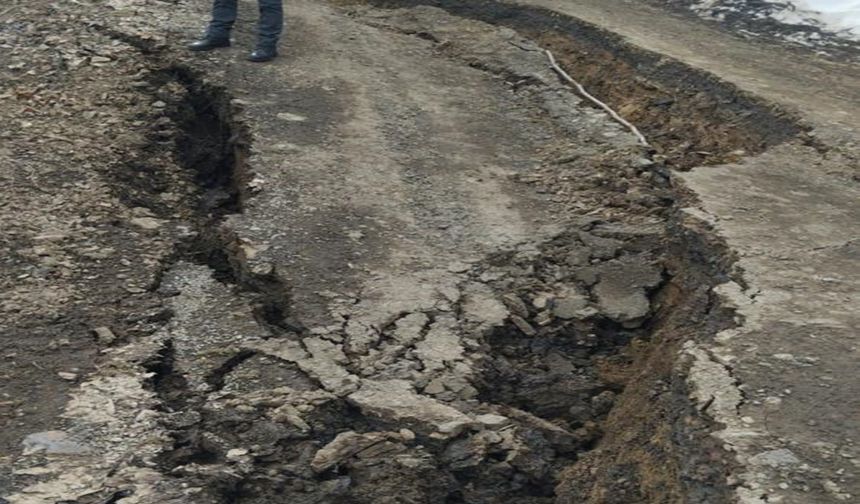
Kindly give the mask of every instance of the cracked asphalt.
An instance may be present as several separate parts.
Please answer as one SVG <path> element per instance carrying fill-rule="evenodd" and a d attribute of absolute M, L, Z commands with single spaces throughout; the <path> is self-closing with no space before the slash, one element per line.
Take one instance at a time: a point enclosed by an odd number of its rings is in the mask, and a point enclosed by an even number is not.
<path fill-rule="evenodd" d="M 678 50 L 671 64 L 570 17 L 545 27 L 546 12 L 524 4 L 481 2 L 482 12 L 450 3 L 380 2 L 376 5 L 291 1 L 284 55 L 271 65 L 252 65 L 240 57 L 253 38 L 253 17 L 242 17 L 231 49 L 200 55 L 180 50 L 205 18 L 205 1 L 113 0 L 75 5 L 15 4 L 0 27 L 2 78 L 11 85 L 0 94 L 0 116 L 8 118 L 2 137 L 3 298 L 0 503 L 529 502 L 839 502 L 857 496 L 852 343 L 856 156 L 850 116 L 830 117 L 824 109 L 853 110 L 843 99 L 856 69 L 846 64 L 819 109 L 806 113 L 795 89 L 714 79 Z M 657 140 L 651 150 L 557 79 L 541 50 L 559 51 L 560 59 Z M 721 42 L 712 61 L 744 44 L 704 26 L 701 33 Z M 571 15 L 597 20 L 603 7 L 584 1 Z M 733 68 L 713 63 L 709 70 L 731 81 Z M 650 50 L 665 42 L 639 35 L 636 41 Z M 586 54 L 604 54 L 592 73 Z"/>

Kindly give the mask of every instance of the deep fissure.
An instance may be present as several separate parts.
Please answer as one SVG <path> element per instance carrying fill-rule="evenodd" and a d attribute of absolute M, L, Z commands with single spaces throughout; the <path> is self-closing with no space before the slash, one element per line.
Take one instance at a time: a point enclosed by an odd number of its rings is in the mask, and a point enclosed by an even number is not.
<path fill-rule="evenodd" d="M 237 284 L 260 299 L 257 320 L 274 332 L 302 333 L 306 329 L 286 315 L 286 289 L 273 278 L 251 278 L 239 271 L 218 229 L 222 217 L 241 211 L 241 183 L 235 148 L 243 148 L 250 139 L 234 130 L 226 91 L 209 88 L 187 69 L 172 68 L 164 74 L 185 86 L 189 99 L 175 106 L 174 120 L 181 128 L 176 144 L 178 161 L 193 174 L 200 189 L 199 206 L 195 208 L 198 238 L 183 245 L 179 258 L 208 265 L 220 280 Z M 516 410 L 529 421 L 566 422 L 573 438 L 553 439 L 540 430 L 549 426 L 534 427 L 534 449 L 541 451 L 546 460 L 523 462 L 519 468 L 499 470 L 504 452 L 487 451 L 486 458 L 463 466 L 452 446 L 471 444 L 469 438 L 456 438 L 445 444 L 419 436 L 426 443 L 416 448 L 438 460 L 433 474 L 444 475 L 444 500 L 448 502 L 497 502 L 497 498 L 516 495 L 543 503 L 555 498 L 559 475 L 597 444 L 602 436 L 600 424 L 605 420 L 618 396 L 624 393 L 626 382 L 595 378 L 571 402 L 546 405 L 516 398 L 516 391 L 495 390 L 501 375 L 488 373 L 480 398 Z M 512 356 L 545 355 L 554 351 L 554 362 L 576 362 L 581 369 L 594 367 L 595 354 L 620 370 L 629 367 L 636 358 L 622 356 L 633 339 L 648 345 L 654 321 L 653 314 L 630 329 L 605 321 L 560 327 L 522 347 L 521 328 L 510 325 L 486 337 L 487 356 L 504 354 L 505 339 L 514 340 Z M 157 376 L 155 388 L 174 409 L 198 409 L 203 417 L 202 423 L 176 431 L 175 449 L 163 456 L 164 471 L 172 471 L 188 463 L 211 464 L 224 462 L 226 451 L 217 439 L 239 426 L 252 432 L 255 422 L 267 423 L 259 414 L 232 419 L 201 409 L 204 398 L 182 388 L 181 380 L 176 379 L 169 342 L 158 361 L 150 366 Z M 359 432 L 395 428 L 365 417 L 359 410 L 344 403 L 310 419 L 315 437 L 305 433 L 291 433 L 277 441 L 270 461 L 264 455 L 256 461 L 261 471 L 270 465 L 277 468 L 285 455 L 307 460 L 307 454 L 299 456 L 299 450 L 331 440 L 338 431 L 355 430 Z M 289 487 L 282 478 L 270 479 L 257 471 L 239 481 L 219 483 L 222 502 L 264 502 Z M 216 390 L 224 386 L 224 377 L 241 364 L 257 355 L 252 352 L 243 352 L 231 358 L 210 374 L 209 382 Z M 511 375 L 509 387 L 517 387 L 530 380 L 532 390 L 548 393 L 547 374 L 542 372 Z M 349 471 L 332 480 L 325 474 L 296 474 L 291 488 L 302 489 L 313 482 L 342 484 Z M 558 339 L 578 339 L 571 350 L 559 349 Z M 661 297 L 663 289 L 647 288 L 649 298 Z M 662 286 L 676 281 L 663 272 Z M 537 272 L 548 263 L 546 257 L 540 257 Z M 595 350 L 593 340 L 611 343 Z M 601 260 L 617 260 L 618 252 Z M 674 309 L 671 305 L 660 307 L 660 312 Z M 506 264 L 497 258 L 489 262 Z M 342 488 L 343 495 L 349 495 L 348 488 Z"/>

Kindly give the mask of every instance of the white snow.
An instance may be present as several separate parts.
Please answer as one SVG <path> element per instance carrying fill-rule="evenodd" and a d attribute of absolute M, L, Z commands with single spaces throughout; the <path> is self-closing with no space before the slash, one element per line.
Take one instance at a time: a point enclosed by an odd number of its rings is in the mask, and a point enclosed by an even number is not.
<path fill-rule="evenodd" d="M 797 8 L 794 12 L 789 9 L 781 11 L 775 17 L 783 22 L 791 24 L 809 24 L 810 18 L 816 21 L 826 30 L 835 32 L 845 37 L 860 41 L 860 0 L 790 0 Z"/>
<path fill-rule="evenodd" d="M 860 41 L 860 0 L 766 0 L 762 3 L 745 0 L 697 0 L 691 5 L 692 9 L 701 15 L 723 21 L 728 13 L 744 13 L 752 18 L 771 18 L 788 25 L 814 26 L 845 41 Z M 807 45 L 814 45 L 824 41 L 818 33 L 800 30 L 796 33 L 782 35 L 790 40 Z"/>

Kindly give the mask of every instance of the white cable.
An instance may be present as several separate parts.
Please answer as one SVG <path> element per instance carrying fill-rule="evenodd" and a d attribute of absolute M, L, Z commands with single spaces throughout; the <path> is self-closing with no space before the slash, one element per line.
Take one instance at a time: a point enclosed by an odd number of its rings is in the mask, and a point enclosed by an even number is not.
<path fill-rule="evenodd" d="M 587 92 L 582 85 L 567 74 L 557 63 L 550 50 L 544 50 L 547 56 L 553 69 L 564 79 L 575 86 L 581 95 L 600 107 L 608 113 L 615 120 L 629 129 L 638 139 L 643 146 L 649 146 L 648 142 L 638 129 L 632 124 L 623 118 L 610 107 Z"/>

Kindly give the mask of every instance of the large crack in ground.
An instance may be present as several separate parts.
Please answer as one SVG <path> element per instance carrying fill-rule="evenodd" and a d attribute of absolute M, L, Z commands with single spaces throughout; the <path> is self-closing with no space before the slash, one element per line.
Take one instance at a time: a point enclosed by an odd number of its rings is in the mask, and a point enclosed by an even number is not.
<path fill-rule="evenodd" d="M 635 230 L 591 219 L 543 244 L 528 243 L 517 249 L 499 253 L 465 271 L 467 278 L 446 295 L 451 307 L 404 315 L 379 330 L 379 340 L 371 346 L 382 366 L 343 353 L 332 344 L 332 334 L 315 339 L 282 322 L 288 305 L 283 286 L 271 287 L 261 295 L 257 282 L 240 281 L 248 275 L 235 269 L 235 248 L 218 229 L 224 216 L 241 210 L 237 195 L 236 130 L 225 94 L 208 91 L 187 72 L 170 71 L 188 92 L 176 108 L 178 158 L 201 188 L 194 245 L 183 247 L 173 280 L 180 284 L 188 279 L 187 260 L 208 265 L 218 280 L 231 282 L 226 287 L 262 311 L 258 344 L 244 336 L 238 347 L 209 362 L 198 348 L 178 357 L 175 339 L 167 339 L 153 366 L 153 384 L 167 410 L 173 447 L 159 456 L 161 470 L 203 490 L 195 497 L 200 502 L 273 502 L 283 498 L 304 503 L 337 499 L 372 503 L 399 495 L 398 502 L 500 502 L 515 498 L 523 502 L 554 502 L 560 474 L 596 445 L 617 397 L 624 392 L 634 356 L 628 355 L 632 342 L 647 348 L 653 329 L 652 298 L 667 285 L 664 231 L 659 228 Z M 415 384 L 436 401 L 426 407 L 441 409 L 428 417 L 404 415 L 398 409 L 409 405 L 375 403 L 374 392 L 349 394 L 317 371 L 282 352 L 292 342 L 300 354 L 318 356 L 309 346 L 323 345 L 347 373 L 375 380 L 400 377 L 390 369 L 397 360 L 423 371 L 436 366 L 442 374 Z M 433 333 L 448 339 L 450 328 L 486 319 L 488 310 L 509 321 L 497 328 L 476 328 L 464 353 L 478 364 L 478 374 L 449 374 L 445 358 L 434 355 Z M 402 381 L 389 381 L 383 393 L 393 393 Z M 423 423 L 438 415 L 436 430 Z M 484 304 L 469 307 L 461 297 Z M 481 296 L 470 295 L 470 289 L 484 290 Z M 261 341 L 282 337 L 269 346 Z"/>
<path fill-rule="evenodd" d="M 655 150 L 655 159 L 677 169 L 689 169 L 695 166 L 723 163 L 760 153 L 768 148 L 805 134 L 810 128 L 803 125 L 790 113 L 721 81 L 712 75 L 681 63 L 630 45 L 618 36 L 583 21 L 541 8 L 491 0 L 463 2 L 443 0 L 344 0 L 344 4 L 368 4 L 392 9 L 428 6 L 440 8 L 454 15 L 512 29 L 536 43 L 539 48 L 551 50 L 564 68 L 596 96 L 608 103 L 624 117 L 638 126 Z M 433 28 L 406 25 L 409 32 L 432 37 Z M 819 144 L 811 137 L 806 139 L 813 145 Z"/>
<path fill-rule="evenodd" d="M 584 178 L 588 186 L 567 189 L 609 196 L 615 184 L 637 179 L 638 199 L 619 202 L 613 219 L 579 215 L 552 237 L 511 246 L 475 261 L 423 273 L 435 281 L 384 320 L 372 320 L 373 292 L 327 293 L 341 321 L 328 327 L 304 327 L 289 297 L 290 289 L 272 269 L 257 270 L 248 259 L 257 252 L 233 233 L 229 221 L 252 196 L 251 139 L 227 90 L 210 84 L 194 71 L 144 47 L 152 69 L 146 90 L 170 112 L 153 122 L 151 149 L 173 148 L 177 173 L 165 174 L 145 165 L 128 166 L 117 178 L 119 194 L 131 205 L 152 208 L 156 215 L 186 227 L 154 290 L 171 316 L 154 336 L 119 348 L 105 360 L 117 373 L 96 378 L 76 397 L 81 436 L 98 449 L 117 450 L 100 481 L 73 502 L 198 502 L 203 503 L 422 502 L 457 503 L 640 502 L 723 501 L 726 458 L 708 438 L 709 422 L 690 405 L 677 354 L 685 340 L 707 337 L 730 323 L 729 315 L 714 302 L 710 289 L 728 276 L 731 260 L 705 228 L 692 227 L 677 202 L 686 197 L 668 183 L 664 168 L 627 147 L 591 156 L 557 157 L 546 165 L 546 173 L 568 165 L 579 171 L 598 163 L 609 176 L 633 171 L 624 181 Z M 694 77 L 677 102 L 699 97 L 675 110 L 671 102 L 649 105 L 638 121 L 659 118 L 648 132 L 670 165 L 683 167 L 761 150 L 801 132 L 802 128 L 757 106 L 715 134 L 696 107 L 711 110 L 729 97 Z M 480 65 L 446 30 L 419 27 L 438 12 L 417 9 L 392 24 L 436 43 L 445 57 L 470 60 L 487 72 L 500 73 L 492 63 Z M 586 77 L 590 85 L 603 91 L 619 80 L 634 82 L 635 71 L 612 64 Z M 82 491 L 69 482 L 84 473 L 69 471 L 51 484 L 31 491 L 66 496 Z M 512 73 L 508 83 L 530 99 L 543 96 L 543 81 Z M 101 412 L 119 396 L 136 401 L 112 405 L 116 422 L 79 413 L 88 407 Z M 561 61 L 586 66 L 582 49 L 569 49 Z M 777 126 L 768 136 L 749 136 L 762 123 Z M 155 195 L 176 189 L 170 210 Z M 559 181 L 547 176 L 526 181 L 549 188 Z M 531 29 L 546 24 L 545 18 L 526 16 Z M 391 23 L 385 12 L 371 16 L 371 23 Z M 648 208 L 649 220 L 631 212 L 638 204 Z M 635 101 L 649 100 L 660 93 L 635 92 Z M 630 87 L 619 86 L 613 95 L 620 100 Z M 747 98 L 737 95 L 738 108 L 749 109 Z M 565 47 L 578 47 L 579 40 L 563 39 Z M 553 34 L 536 37 L 540 42 L 559 39 Z M 535 115 L 553 116 L 546 105 Z M 110 441 L 120 434 L 135 440 Z"/>

